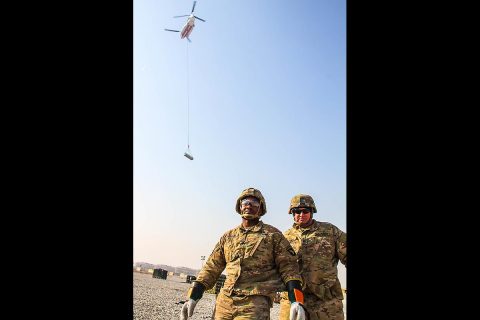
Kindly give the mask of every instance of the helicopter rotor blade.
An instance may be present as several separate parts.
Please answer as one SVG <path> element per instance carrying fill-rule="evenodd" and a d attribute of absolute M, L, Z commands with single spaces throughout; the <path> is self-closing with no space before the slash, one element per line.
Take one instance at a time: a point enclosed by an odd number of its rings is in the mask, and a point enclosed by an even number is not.
<path fill-rule="evenodd" d="M 195 18 L 201 21 L 206 22 L 205 20 L 196 16 L 194 16 Z"/>
<path fill-rule="evenodd" d="M 174 16 L 174 18 L 187 17 L 191 15 L 182 15 L 180 16 Z"/>
<path fill-rule="evenodd" d="M 189 37 L 186 37 L 189 42 L 191 43 L 192 42 Z"/>
<path fill-rule="evenodd" d="M 167 31 L 176 32 L 181 32 L 179 30 L 165 29 L 163 30 Z"/>
<path fill-rule="evenodd" d="M 193 13 L 195 8 L 196 2 L 196 1 L 193 2 L 193 6 L 191 12 L 192 13 Z"/>

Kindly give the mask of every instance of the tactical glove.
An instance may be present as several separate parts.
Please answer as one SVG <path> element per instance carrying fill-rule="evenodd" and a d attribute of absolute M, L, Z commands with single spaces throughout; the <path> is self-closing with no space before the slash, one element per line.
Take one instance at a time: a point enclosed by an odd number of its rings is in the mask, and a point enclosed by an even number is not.
<path fill-rule="evenodd" d="M 194 309 L 198 301 L 198 300 L 196 301 L 192 299 L 190 299 L 186 302 L 185 302 L 183 306 L 181 311 L 180 320 L 187 320 L 187 318 L 192 316 L 193 314 Z"/>
<path fill-rule="evenodd" d="M 300 303 L 296 302 L 292 302 L 294 303 L 291 303 L 290 312 L 290 320 L 305 320 L 306 318 L 305 311 L 303 307 Z"/>
<path fill-rule="evenodd" d="M 193 315 L 194 309 L 198 301 L 202 297 L 205 290 L 206 289 L 204 285 L 198 282 L 193 282 L 193 286 L 189 289 L 187 295 L 188 301 L 183 305 L 180 316 L 180 320 L 186 320 Z"/>
<path fill-rule="evenodd" d="M 303 305 L 304 303 L 304 298 L 300 281 L 296 280 L 292 280 L 286 283 L 288 293 L 288 297 L 291 303 L 290 312 L 290 320 L 305 320 L 306 318 L 305 310 Z"/>

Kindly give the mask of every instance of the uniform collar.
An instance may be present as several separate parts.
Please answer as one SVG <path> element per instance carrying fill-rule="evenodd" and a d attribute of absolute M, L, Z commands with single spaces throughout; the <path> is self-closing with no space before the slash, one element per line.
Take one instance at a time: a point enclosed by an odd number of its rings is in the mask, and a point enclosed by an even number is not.
<path fill-rule="evenodd" d="M 245 233 L 246 232 L 250 231 L 253 232 L 258 232 L 262 229 L 263 225 L 264 225 L 262 221 L 259 221 L 259 223 L 252 227 L 247 229 L 241 224 L 239 227 L 240 231 Z"/>

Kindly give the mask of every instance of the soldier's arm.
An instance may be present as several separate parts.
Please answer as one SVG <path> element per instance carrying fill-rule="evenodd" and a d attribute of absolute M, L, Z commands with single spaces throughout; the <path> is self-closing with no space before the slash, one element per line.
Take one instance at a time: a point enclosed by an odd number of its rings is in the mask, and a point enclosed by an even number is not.
<path fill-rule="evenodd" d="M 347 262 L 347 237 L 346 233 L 343 232 L 337 228 L 336 231 L 336 252 L 340 262 L 346 266 Z"/>
<path fill-rule="evenodd" d="M 304 305 L 304 297 L 302 287 L 302 283 L 296 253 L 284 235 L 280 233 L 279 239 L 277 243 L 276 262 L 283 281 L 286 285 L 286 289 L 290 303 L 290 319 L 306 319 Z"/>
<path fill-rule="evenodd" d="M 199 274 L 198 275 L 196 281 L 204 285 L 207 290 L 213 287 L 223 270 L 225 269 L 226 263 L 223 246 L 225 242 L 225 235 L 220 240 L 216 245 Z"/>
<path fill-rule="evenodd" d="M 274 248 L 275 262 L 282 279 L 285 284 L 289 281 L 294 280 L 302 281 L 300 274 L 296 253 L 288 241 L 281 232 L 273 234 Z"/>

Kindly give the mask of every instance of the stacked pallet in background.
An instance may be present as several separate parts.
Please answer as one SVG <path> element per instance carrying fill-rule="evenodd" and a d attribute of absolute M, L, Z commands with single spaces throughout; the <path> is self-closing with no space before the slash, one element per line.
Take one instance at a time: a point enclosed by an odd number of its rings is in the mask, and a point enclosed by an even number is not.
<path fill-rule="evenodd" d="M 205 292 L 216 294 L 218 294 L 223 286 L 226 278 L 226 276 L 222 274 L 217 281 L 215 285 L 210 289 Z"/>
<path fill-rule="evenodd" d="M 168 272 L 167 270 L 161 269 L 155 269 L 154 268 L 152 277 L 166 280 Z"/>

